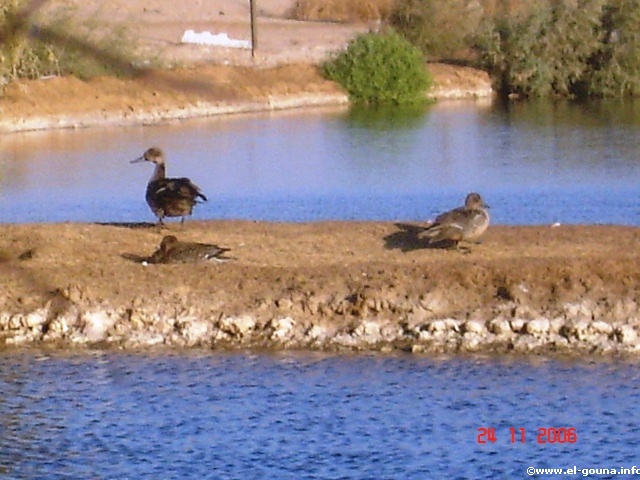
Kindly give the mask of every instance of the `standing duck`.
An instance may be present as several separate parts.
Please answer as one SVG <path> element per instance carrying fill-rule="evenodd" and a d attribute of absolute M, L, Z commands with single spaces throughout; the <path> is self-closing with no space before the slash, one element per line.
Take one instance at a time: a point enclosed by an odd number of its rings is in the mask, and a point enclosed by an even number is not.
<path fill-rule="evenodd" d="M 488 228 L 490 220 L 486 205 L 480 194 L 474 192 L 468 194 L 465 200 L 465 205 L 443 213 L 436 217 L 434 223 L 427 227 L 424 234 L 428 240 L 428 245 L 444 245 L 457 246 L 458 242 L 463 241 L 473 241 L 479 238 Z"/>
<path fill-rule="evenodd" d="M 147 263 L 154 264 L 185 263 L 195 263 L 205 261 L 221 261 L 228 260 L 231 258 L 223 256 L 225 252 L 227 252 L 231 249 L 211 244 L 188 242 L 182 242 L 172 235 L 168 235 L 163 238 L 158 249 L 147 259 Z"/>
<path fill-rule="evenodd" d="M 153 212 L 158 218 L 160 225 L 162 225 L 164 217 L 182 217 L 181 223 L 183 226 L 185 217 L 191 215 L 198 198 L 207 201 L 206 197 L 196 185 L 187 178 L 166 178 L 166 173 L 164 153 L 160 148 L 152 147 L 145 151 L 142 156 L 129 163 L 136 163 L 147 161 L 155 164 L 155 170 L 148 183 L 146 191 L 146 201 Z"/>

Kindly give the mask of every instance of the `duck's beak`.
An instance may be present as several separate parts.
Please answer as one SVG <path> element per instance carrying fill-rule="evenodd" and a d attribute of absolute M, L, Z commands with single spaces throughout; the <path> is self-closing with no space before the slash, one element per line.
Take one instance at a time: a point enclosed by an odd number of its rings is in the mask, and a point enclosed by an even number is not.
<path fill-rule="evenodd" d="M 140 157 L 134 160 L 130 161 L 131 164 L 136 163 L 140 163 L 146 160 L 143 155 Z"/>

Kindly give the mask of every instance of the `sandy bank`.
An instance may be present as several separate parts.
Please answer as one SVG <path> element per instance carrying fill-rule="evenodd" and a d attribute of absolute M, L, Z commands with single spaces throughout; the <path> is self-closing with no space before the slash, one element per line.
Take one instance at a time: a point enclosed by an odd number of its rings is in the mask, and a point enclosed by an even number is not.
<path fill-rule="evenodd" d="M 636 260 L 640 239 L 640 229 L 614 226 L 492 227 L 481 245 L 472 245 L 468 252 L 427 249 L 411 227 L 386 222 L 285 224 L 255 222 L 190 222 L 184 231 L 173 231 L 183 240 L 212 242 L 230 247 L 235 260 L 224 263 L 185 265 L 144 265 L 133 261 L 151 253 L 166 232 L 147 225 L 56 224 L 52 225 L 2 225 L 0 245 L 2 282 L 0 301 L 0 345 L 108 346 L 117 348 L 176 347 L 410 351 L 415 352 L 494 352 L 596 354 L 637 353 L 640 349 L 640 271 Z"/>
<path fill-rule="evenodd" d="M 105 77 L 84 81 L 70 77 L 60 77 L 43 80 L 21 81 L 8 84 L 0 98 L 0 133 L 63 128 L 81 128 L 114 125 L 155 124 L 169 121 L 226 114 L 338 105 L 348 105 L 348 95 L 334 83 L 324 79 L 317 65 L 299 63 L 264 69 L 237 66 L 203 65 L 169 70 L 151 71 L 132 79 L 120 79 Z M 428 95 L 436 100 L 467 99 L 482 99 L 489 102 L 492 95 L 490 82 L 486 74 L 473 69 L 435 64 L 430 67 L 437 82 Z"/>

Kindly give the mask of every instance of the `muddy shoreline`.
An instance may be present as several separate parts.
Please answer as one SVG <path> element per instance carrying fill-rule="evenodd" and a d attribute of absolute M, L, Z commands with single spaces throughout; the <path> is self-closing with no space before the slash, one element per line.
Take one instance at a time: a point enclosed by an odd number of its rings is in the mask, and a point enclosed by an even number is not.
<path fill-rule="evenodd" d="M 45 224 L 0 226 L 0 268 L 4 292 L 0 298 L 0 345 L 22 347 L 148 349 L 176 348 L 347 351 L 377 351 L 381 352 L 593 355 L 597 356 L 636 355 L 640 350 L 640 273 L 635 256 L 640 246 L 640 228 L 618 226 L 492 227 L 483 242 L 462 251 L 430 249 L 403 225 L 386 222 L 324 222 L 299 224 L 235 221 L 190 222 L 184 231 L 171 224 L 172 232 L 186 240 L 212 242 L 230 247 L 234 259 L 224 263 L 176 265 L 145 265 L 136 261 L 151 253 L 166 230 L 160 231 L 152 225 Z"/>

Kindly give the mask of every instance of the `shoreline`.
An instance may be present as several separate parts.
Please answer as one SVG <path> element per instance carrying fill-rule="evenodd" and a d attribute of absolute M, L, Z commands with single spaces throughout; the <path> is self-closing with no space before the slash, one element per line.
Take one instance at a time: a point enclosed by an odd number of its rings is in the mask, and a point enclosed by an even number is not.
<path fill-rule="evenodd" d="M 150 72 L 134 79 L 97 78 L 86 82 L 70 77 L 55 77 L 50 79 L 17 81 L 8 85 L 4 94 L 0 96 L 0 134 L 6 134 L 42 130 L 88 128 L 107 126 L 150 125 L 211 116 L 305 108 L 349 106 L 350 102 L 347 94 L 334 83 L 322 77 L 316 64 L 291 64 L 266 69 L 209 65 Z M 488 76 L 471 68 L 437 64 L 433 64 L 434 87 L 427 93 L 427 98 L 436 101 L 474 100 L 480 102 L 491 102 L 494 94 Z M 245 85 L 242 79 L 248 74 L 258 77 Z M 48 105 L 49 97 L 54 97 L 55 101 Z"/>
<path fill-rule="evenodd" d="M 638 358 L 640 347 L 637 328 L 624 323 L 612 324 L 602 321 L 576 321 L 564 318 L 540 318 L 532 320 L 496 318 L 486 321 L 444 318 L 409 327 L 403 322 L 365 320 L 346 329 L 339 329 L 287 316 L 263 322 L 250 315 L 209 320 L 188 316 L 162 321 L 157 319 L 157 312 L 146 312 L 133 320 L 133 325 L 128 325 L 130 312 L 101 310 L 76 311 L 51 323 L 47 321 L 47 313 L 45 309 L 22 315 L 0 314 L 0 350 L 21 349 L 45 349 L 53 351 L 77 351 L 109 350 L 130 352 L 179 351 L 201 350 L 222 352 L 249 351 L 277 352 L 282 351 L 304 351 L 334 354 L 359 353 L 450 355 L 479 355 L 558 356 L 568 358 Z"/>
<path fill-rule="evenodd" d="M 151 225 L 51 224 L 1 225 L 0 267 L 5 283 L 0 301 L 0 347 L 26 347 L 135 350 L 174 349 L 244 350 L 307 350 L 327 352 L 400 352 L 436 354 L 556 355 L 582 357 L 616 357 L 640 354 L 640 274 L 634 257 L 640 246 L 640 228 L 615 226 L 491 227 L 482 244 L 470 246 L 469 252 L 428 249 L 389 222 L 324 222 L 297 224 L 239 221 L 190 222 L 184 231 L 175 231 L 181 238 L 197 241 L 213 240 L 231 248 L 232 260 L 221 264 L 145 265 L 135 261 L 152 252 L 163 234 Z"/>

